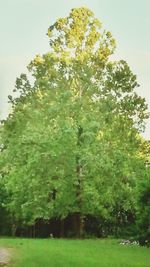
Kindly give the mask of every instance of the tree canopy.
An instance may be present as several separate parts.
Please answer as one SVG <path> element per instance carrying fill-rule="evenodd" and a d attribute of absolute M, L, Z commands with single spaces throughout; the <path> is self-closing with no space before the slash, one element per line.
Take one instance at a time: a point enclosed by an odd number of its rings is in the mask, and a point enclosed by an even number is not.
<path fill-rule="evenodd" d="M 12 106 L 12 112 L 4 122 L 1 133 L 1 174 L 3 178 L 5 188 L 8 194 L 7 206 L 17 221 L 29 223 L 33 222 L 38 218 L 48 219 L 54 217 L 64 218 L 73 213 L 78 221 L 78 235 L 82 233 L 84 215 L 88 214 L 108 218 L 116 207 L 120 210 L 133 210 L 135 203 L 135 189 L 137 180 L 140 176 L 144 164 L 145 158 L 141 151 L 141 143 L 140 133 L 143 129 L 145 120 L 148 116 L 145 99 L 137 95 L 136 90 L 138 86 L 137 80 L 127 63 L 123 60 L 112 62 L 111 57 L 115 49 L 115 41 L 110 32 L 103 29 L 101 22 L 95 18 L 93 12 L 86 8 L 76 8 L 71 10 L 69 16 L 57 20 L 48 30 L 50 48 L 48 52 L 42 55 L 36 55 L 27 67 L 34 80 L 32 85 L 26 74 L 22 74 L 17 79 L 14 91 L 18 93 L 16 97 L 8 96 Z"/>

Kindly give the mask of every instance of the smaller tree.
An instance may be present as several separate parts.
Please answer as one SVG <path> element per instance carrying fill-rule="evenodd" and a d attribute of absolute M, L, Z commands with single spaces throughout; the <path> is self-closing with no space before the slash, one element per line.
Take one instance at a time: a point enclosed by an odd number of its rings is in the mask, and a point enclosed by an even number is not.
<path fill-rule="evenodd" d="M 145 174 L 143 178 L 140 182 L 138 186 L 137 213 L 137 224 L 138 238 L 141 245 L 150 245 L 150 167 L 147 167 L 145 171 Z"/>

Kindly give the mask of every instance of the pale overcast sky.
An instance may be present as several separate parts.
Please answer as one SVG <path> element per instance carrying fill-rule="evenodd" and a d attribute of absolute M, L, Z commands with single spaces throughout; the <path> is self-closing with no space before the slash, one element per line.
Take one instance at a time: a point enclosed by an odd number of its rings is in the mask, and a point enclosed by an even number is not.
<path fill-rule="evenodd" d="M 9 107 L 7 103 L 7 96 L 12 93 L 14 86 L 16 77 L 22 72 L 26 72 L 26 66 L 35 55 L 40 53 L 44 53 L 48 51 L 48 39 L 46 35 L 47 29 L 58 17 L 62 17 L 67 16 L 71 8 L 76 7 L 87 6 L 95 13 L 96 17 L 102 21 L 104 28 L 110 30 L 117 41 L 116 58 L 126 60 L 136 75 L 141 86 L 138 91 L 140 95 L 146 98 L 150 111 L 150 73 L 150 4 L 150 0 L 81 0 L 8 0 L 0 0 L 0 39 L 1 37 L 0 48 L 0 113 L 1 118 L 5 118 L 9 111 Z M 150 122 L 149 120 L 144 136 L 150 139 Z"/>

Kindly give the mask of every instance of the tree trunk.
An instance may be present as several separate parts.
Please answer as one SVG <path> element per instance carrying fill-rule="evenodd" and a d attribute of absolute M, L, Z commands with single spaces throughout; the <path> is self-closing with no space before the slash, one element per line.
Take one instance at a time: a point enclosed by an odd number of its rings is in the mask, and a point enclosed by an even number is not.
<path fill-rule="evenodd" d="M 83 236 L 84 224 L 83 215 L 82 217 L 81 213 L 77 212 L 79 213 L 74 213 L 72 217 L 72 221 L 73 231 L 75 235 L 76 238 L 81 238 Z"/>
<path fill-rule="evenodd" d="M 60 237 L 64 237 L 64 229 L 65 219 L 61 219 L 60 222 Z"/>
<path fill-rule="evenodd" d="M 84 229 L 83 216 L 80 214 L 82 213 L 77 213 L 76 217 L 77 215 L 77 232 L 76 233 L 78 238 L 81 238 L 83 235 L 83 227 Z"/>
<path fill-rule="evenodd" d="M 80 153 L 76 158 L 76 164 L 77 182 L 76 194 L 77 200 L 77 206 L 79 211 L 78 212 L 74 214 L 74 228 L 76 237 L 80 238 L 83 234 L 83 226 L 84 228 L 83 219 L 83 215 L 81 214 L 82 204 L 82 199 L 83 183 L 82 166 L 81 162 Z M 78 129 L 78 135 L 77 146 L 80 147 L 81 147 L 82 141 L 83 143 L 82 137 L 83 131 L 82 127 L 79 126 Z"/>
<path fill-rule="evenodd" d="M 12 226 L 11 230 L 12 234 L 12 237 L 15 237 L 16 236 L 17 226 L 18 228 L 17 224 L 13 223 Z"/>
<path fill-rule="evenodd" d="M 32 237 L 35 238 L 36 236 L 36 228 L 35 223 L 32 227 Z"/>

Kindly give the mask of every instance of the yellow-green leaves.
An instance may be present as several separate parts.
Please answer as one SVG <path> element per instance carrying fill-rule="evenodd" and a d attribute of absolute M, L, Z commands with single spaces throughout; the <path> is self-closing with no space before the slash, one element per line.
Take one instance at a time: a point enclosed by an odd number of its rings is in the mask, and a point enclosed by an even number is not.
<path fill-rule="evenodd" d="M 68 17 L 58 19 L 55 24 L 52 25 L 48 30 L 48 35 L 50 39 L 50 47 L 52 48 L 52 52 L 57 54 L 61 58 L 68 60 L 68 58 L 75 59 L 82 62 L 84 61 L 88 61 L 89 57 L 94 57 L 97 50 L 103 50 L 101 54 L 103 54 L 103 58 L 99 56 L 99 52 L 97 55 L 100 61 L 108 57 L 114 50 L 115 46 L 115 42 L 110 32 L 105 33 L 102 29 L 102 25 L 100 21 L 94 17 L 94 13 L 87 8 L 83 7 L 79 8 L 72 9 Z M 67 57 L 64 58 L 62 53 L 67 52 Z"/>
<path fill-rule="evenodd" d="M 44 62 L 43 58 L 39 55 L 36 55 L 36 56 L 33 62 L 34 62 L 35 65 L 38 65 L 43 63 Z"/>
<path fill-rule="evenodd" d="M 21 219 L 29 216 L 33 220 L 41 216 L 45 219 L 53 217 L 64 217 L 71 213 L 77 212 L 99 216 L 106 216 L 114 207 L 118 201 L 123 201 L 122 208 L 128 207 L 133 200 L 133 194 L 135 179 L 135 174 L 139 175 L 135 168 L 141 159 L 139 145 L 136 134 L 140 131 L 146 116 L 146 108 L 145 101 L 134 92 L 137 85 L 136 78 L 125 61 L 112 62 L 108 59 L 115 49 L 115 42 L 110 32 L 103 30 L 101 24 L 90 10 L 86 8 L 72 9 L 68 17 L 57 20 L 48 30 L 48 34 L 50 41 L 50 51 L 42 55 L 36 55 L 29 65 L 28 69 L 34 78 L 34 82 L 31 86 L 26 75 L 22 74 L 16 81 L 16 89 L 21 94 L 14 101 L 12 97 L 8 97 L 13 104 L 12 115 L 5 121 L 2 140 L 5 150 L 2 154 L 4 171 L 9 165 L 9 170 L 6 176 L 6 186 L 12 194 L 9 201 L 13 208 L 19 211 Z"/>

